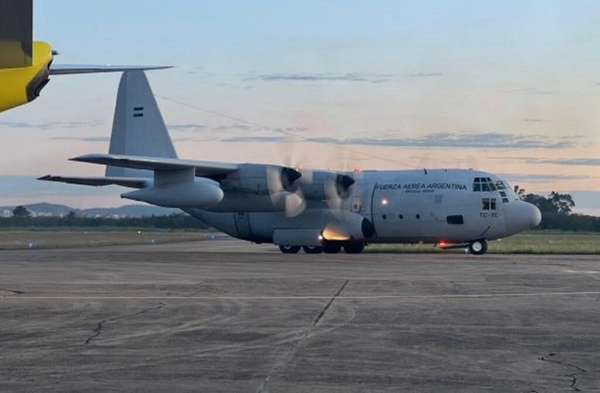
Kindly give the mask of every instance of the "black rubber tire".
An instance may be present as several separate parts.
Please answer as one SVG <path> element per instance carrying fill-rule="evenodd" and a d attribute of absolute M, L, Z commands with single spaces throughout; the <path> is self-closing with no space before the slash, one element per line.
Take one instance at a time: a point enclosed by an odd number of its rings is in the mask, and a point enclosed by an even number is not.
<path fill-rule="evenodd" d="M 482 255 L 486 253 L 488 248 L 487 241 L 485 240 L 479 240 L 473 242 L 469 244 L 468 249 L 471 254 L 476 255 Z"/>
<path fill-rule="evenodd" d="M 344 251 L 348 254 L 358 254 L 362 253 L 365 247 L 365 245 L 361 243 L 350 243 L 343 246 L 344 247 Z"/>
<path fill-rule="evenodd" d="M 303 249 L 306 254 L 318 254 L 322 252 L 323 252 L 323 248 L 320 246 L 302 246 Z"/>
<path fill-rule="evenodd" d="M 299 252 L 301 248 L 300 246 L 290 246 L 280 245 L 279 248 L 282 253 L 287 254 L 295 254 Z"/>
<path fill-rule="evenodd" d="M 341 251 L 342 247 L 342 245 L 338 243 L 324 243 L 322 248 L 324 253 L 333 254 L 338 253 Z"/>

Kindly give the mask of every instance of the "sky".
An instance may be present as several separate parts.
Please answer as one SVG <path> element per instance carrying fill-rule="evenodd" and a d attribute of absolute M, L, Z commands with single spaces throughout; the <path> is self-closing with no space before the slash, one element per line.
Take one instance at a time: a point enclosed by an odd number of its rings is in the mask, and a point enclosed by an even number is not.
<path fill-rule="evenodd" d="M 147 73 L 178 153 L 181 158 L 224 161 L 275 163 L 341 169 L 475 168 L 495 173 L 530 192 L 546 194 L 552 191 L 572 193 L 580 213 L 600 215 L 600 56 L 600 1 L 451 1 L 233 1 L 115 1 L 38 0 L 34 2 L 34 39 L 50 42 L 59 53 L 56 64 L 131 64 L 174 65 L 174 69 Z M 119 187 L 96 188 L 40 182 L 33 179 L 46 174 L 101 176 L 103 167 L 66 161 L 79 154 L 107 152 L 119 75 L 55 76 L 34 103 L 0 114 L 0 206 L 46 201 L 80 208 L 124 205 Z"/>

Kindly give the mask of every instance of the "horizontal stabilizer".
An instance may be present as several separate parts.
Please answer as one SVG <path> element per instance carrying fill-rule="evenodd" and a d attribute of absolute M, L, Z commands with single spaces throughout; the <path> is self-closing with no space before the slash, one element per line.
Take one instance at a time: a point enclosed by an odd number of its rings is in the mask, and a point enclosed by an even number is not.
<path fill-rule="evenodd" d="M 148 187 L 152 184 L 152 180 L 148 179 L 136 178 L 108 177 L 75 177 L 57 176 L 48 175 L 38 178 L 38 180 L 82 185 L 93 186 L 98 186 L 117 185 L 132 188 L 137 188 L 139 189 Z"/>
<path fill-rule="evenodd" d="M 69 159 L 72 161 L 84 162 L 89 163 L 129 168 L 157 171 L 177 171 L 182 169 L 195 168 L 195 175 L 200 177 L 226 175 L 239 169 L 239 164 L 204 161 L 188 160 L 173 158 L 157 158 L 134 156 L 107 154 L 88 154 Z"/>
<path fill-rule="evenodd" d="M 50 75 L 86 74 L 91 73 L 125 72 L 126 71 L 139 71 L 156 70 L 172 68 L 172 66 L 131 66 L 109 65 L 68 65 L 52 64 L 50 68 Z"/>

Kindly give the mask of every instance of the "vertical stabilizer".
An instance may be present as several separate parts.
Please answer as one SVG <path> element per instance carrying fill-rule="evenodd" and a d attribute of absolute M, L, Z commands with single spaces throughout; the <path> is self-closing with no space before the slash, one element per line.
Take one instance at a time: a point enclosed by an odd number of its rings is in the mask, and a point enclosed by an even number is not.
<path fill-rule="evenodd" d="M 0 69 L 7 68 L 27 67 L 32 65 L 32 13 L 33 7 L 32 0 L 0 0 Z"/>
<path fill-rule="evenodd" d="M 128 71 L 123 73 L 119 86 L 114 116 L 109 150 L 109 154 L 113 154 L 152 157 L 171 158 L 178 158 L 165 124 L 147 79 L 143 71 Z M 152 176 L 151 172 L 126 168 L 108 166 L 106 170 L 106 176 L 143 177 Z"/>

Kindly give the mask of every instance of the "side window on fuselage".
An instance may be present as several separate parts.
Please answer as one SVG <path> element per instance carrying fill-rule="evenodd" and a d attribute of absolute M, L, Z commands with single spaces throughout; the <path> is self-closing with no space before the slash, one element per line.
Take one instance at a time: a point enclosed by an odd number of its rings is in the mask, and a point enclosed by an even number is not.
<path fill-rule="evenodd" d="M 482 201 L 482 210 L 497 210 L 497 207 L 496 198 L 483 198 Z"/>

